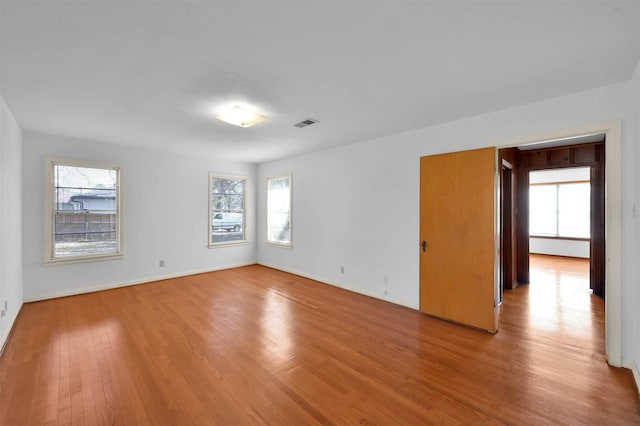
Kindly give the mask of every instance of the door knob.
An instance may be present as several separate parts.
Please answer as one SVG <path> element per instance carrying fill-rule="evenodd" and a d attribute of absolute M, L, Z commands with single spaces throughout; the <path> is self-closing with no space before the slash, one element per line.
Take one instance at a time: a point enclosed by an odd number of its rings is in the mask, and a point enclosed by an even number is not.
<path fill-rule="evenodd" d="M 421 244 L 422 250 L 424 253 L 426 250 L 426 248 L 427 244 L 425 240 L 423 240 Z"/>

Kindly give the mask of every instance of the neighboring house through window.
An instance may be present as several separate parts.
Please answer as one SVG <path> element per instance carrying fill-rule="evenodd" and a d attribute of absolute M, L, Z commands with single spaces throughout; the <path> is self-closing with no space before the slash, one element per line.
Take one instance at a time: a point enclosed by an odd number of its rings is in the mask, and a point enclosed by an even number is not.
<path fill-rule="evenodd" d="M 122 232 L 121 221 L 120 178 L 121 168 L 115 165 L 75 160 L 47 160 L 47 183 L 45 257 L 45 262 L 63 262 L 89 260 L 122 255 Z"/>

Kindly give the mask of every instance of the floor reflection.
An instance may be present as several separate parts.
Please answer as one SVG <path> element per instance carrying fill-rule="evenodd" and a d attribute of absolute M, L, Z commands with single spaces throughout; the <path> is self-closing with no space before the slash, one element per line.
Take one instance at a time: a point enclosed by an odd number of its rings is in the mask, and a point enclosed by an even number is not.
<path fill-rule="evenodd" d="M 529 300 L 529 317 L 531 327 L 542 330 L 563 332 L 569 335 L 578 335 L 591 334 L 592 319 L 591 299 L 595 297 L 589 287 L 589 259 L 564 258 L 551 256 L 531 255 L 530 260 L 530 281 L 528 294 Z"/>
<path fill-rule="evenodd" d="M 267 293 L 261 317 L 262 345 L 263 354 L 276 365 L 284 362 L 290 359 L 292 351 L 291 320 L 291 302 L 284 294 L 272 289 Z"/>
<path fill-rule="evenodd" d="M 51 334 L 46 352 L 48 356 L 42 356 L 39 368 L 40 377 L 38 386 L 37 405 L 42 408 L 43 419 L 56 419 L 61 408 L 66 409 L 70 408 L 73 399 L 82 388 L 94 386 L 96 382 L 103 383 L 110 382 L 110 378 L 105 376 L 104 366 L 119 359 L 118 350 L 121 344 L 121 325 L 117 319 L 110 317 L 91 320 L 76 325 L 72 324 L 58 332 Z M 59 378 L 62 373 L 63 378 Z"/>

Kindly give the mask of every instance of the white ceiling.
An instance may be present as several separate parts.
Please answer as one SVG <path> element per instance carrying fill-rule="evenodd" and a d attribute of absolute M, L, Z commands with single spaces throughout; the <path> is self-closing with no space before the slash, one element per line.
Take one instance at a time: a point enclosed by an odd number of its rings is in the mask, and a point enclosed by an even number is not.
<path fill-rule="evenodd" d="M 640 57 L 640 1 L 561 2 L 521 1 L 504 2 L 302 1 L 277 2 L 99 1 L 1 1 L 0 91 L 23 129 L 102 141 L 204 153 L 255 163 L 414 129 L 630 79 Z M 215 109 L 238 102 L 250 106 L 272 118 L 252 128 L 238 128 L 214 119 Z M 320 123 L 301 129 L 292 125 L 311 116 Z"/>

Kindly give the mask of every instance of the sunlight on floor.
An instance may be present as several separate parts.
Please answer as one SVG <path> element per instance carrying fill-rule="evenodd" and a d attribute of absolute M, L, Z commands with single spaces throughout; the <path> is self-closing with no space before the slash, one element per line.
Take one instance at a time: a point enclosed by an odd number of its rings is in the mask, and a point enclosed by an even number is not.
<path fill-rule="evenodd" d="M 270 290 L 267 294 L 263 308 L 261 320 L 262 331 L 261 338 L 263 342 L 262 348 L 265 358 L 270 360 L 274 365 L 278 365 L 287 361 L 292 357 L 292 345 L 290 301 L 284 294 L 274 290 Z"/>
<path fill-rule="evenodd" d="M 533 328 L 550 331 L 561 331 L 565 333 L 579 335 L 591 332 L 592 324 L 592 311 L 591 304 L 598 302 L 589 287 L 589 261 L 585 259 L 562 258 L 560 257 L 532 255 L 530 264 L 529 305 L 529 313 L 530 323 Z"/>

